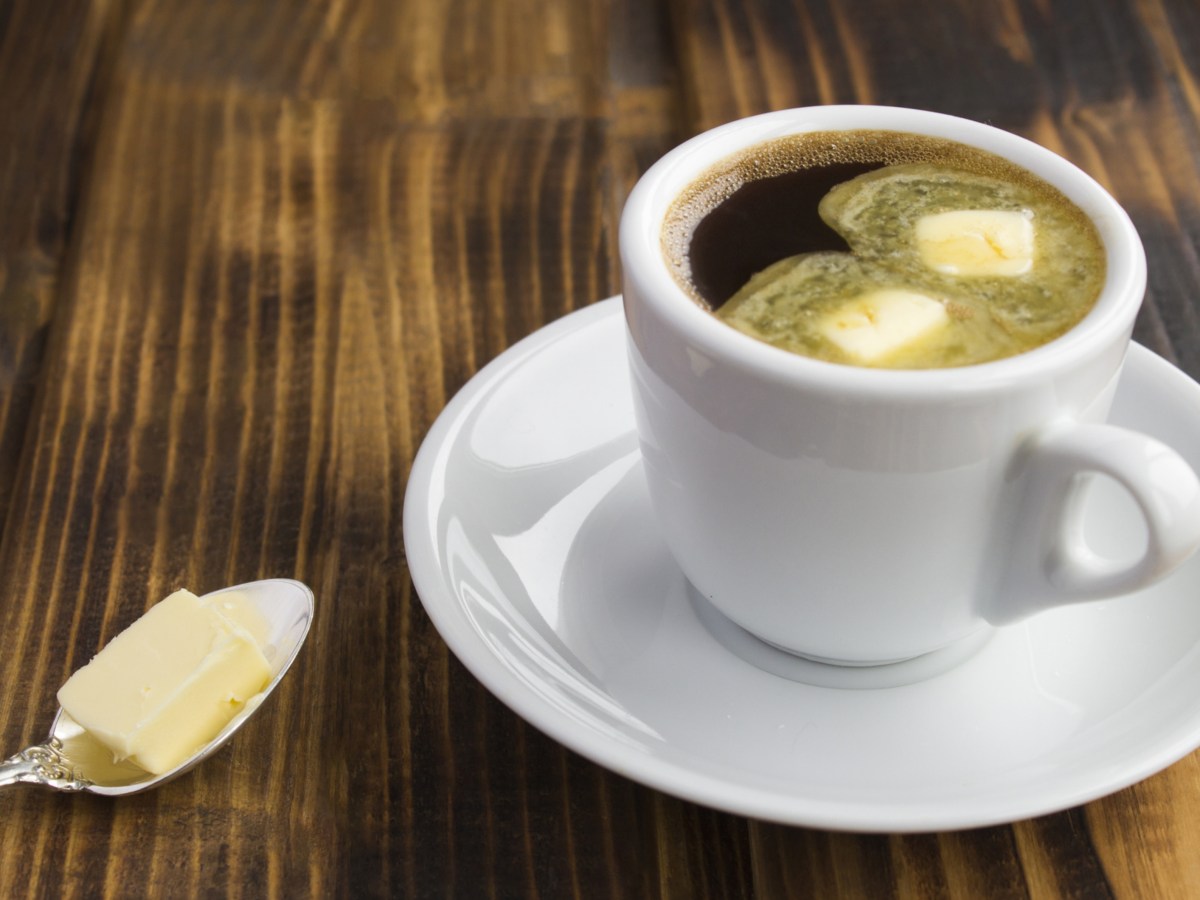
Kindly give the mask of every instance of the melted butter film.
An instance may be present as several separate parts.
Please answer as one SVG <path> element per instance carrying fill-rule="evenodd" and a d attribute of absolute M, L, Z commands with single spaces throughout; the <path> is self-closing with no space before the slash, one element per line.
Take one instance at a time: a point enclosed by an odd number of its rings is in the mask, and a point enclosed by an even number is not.
<path fill-rule="evenodd" d="M 1004 179 L 965 169 L 925 162 L 882 167 L 832 188 L 819 205 L 820 218 L 847 241 L 849 253 L 825 252 L 790 256 L 754 275 L 716 314 L 732 326 L 780 348 L 832 362 L 896 368 L 936 368 L 976 364 L 1019 354 L 1059 337 L 1084 318 L 1098 296 L 1105 277 L 1104 249 L 1091 221 L 1054 190 L 1033 179 Z M 818 326 L 873 290 L 911 292 L 943 303 L 949 322 L 947 328 L 930 329 L 918 340 L 882 342 L 895 351 L 864 357 L 848 352 Z M 905 334 L 914 330 L 901 316 L 898 326 Z"/>

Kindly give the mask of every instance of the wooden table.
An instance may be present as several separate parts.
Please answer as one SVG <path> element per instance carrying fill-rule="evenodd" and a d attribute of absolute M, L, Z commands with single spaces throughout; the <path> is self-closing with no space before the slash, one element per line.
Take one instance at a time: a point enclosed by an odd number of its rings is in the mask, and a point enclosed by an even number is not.
<path fill-rule="evenodd" d="M 1186 0 L 952 3 L 827 0 L 363 0 L 299 1 L 9 0 L 0 13 L 0 746 L 11 752 L 44 737 L 58 685 L 108 638 L 176 585 L 203 591 L 264 576 L 296 576 L 315 588 L 319 613 L 304 656 L 262 713 L 222 755 L 161 790 L 117 802 L 14 786 L 0 794 L 0 896 L 693 897 L 1192 897 L 1200 895 L 1200 755 L 1089 806 L 1000 827 L 931 835 L 851 835 L 779 826 L 705 809 L 613 775 L 543 736 L 494 699 L 448 651 L 411 590 L 401 530 L 401 504 L 414 451 L 442 406 L 487 360 L 544 323 L 620 290 L 614 232 L 625 193 L 642 169 L 679 140 L 722 121 L 773 108 L 832 102 L 880 102 L 959 113 L 1027 135 L 1082 165 L 1128 207 L 1147 243 L 1151 284 L 1136 339 L 1200 377 L 1200 7 Z"/>

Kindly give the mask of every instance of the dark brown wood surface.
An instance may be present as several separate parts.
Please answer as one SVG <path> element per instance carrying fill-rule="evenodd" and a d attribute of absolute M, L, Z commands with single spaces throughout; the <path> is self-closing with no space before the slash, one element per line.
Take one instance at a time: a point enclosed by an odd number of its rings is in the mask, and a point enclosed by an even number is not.
<path fill-rule="evenodd" d="M 401 532 L 401 503 L 414 451 L 442 406 L 485 362 L 544 323 L 620 290 L 614 233 L 624 195 L 638 174 L 668 147 L 711 125 L 770 108 L 836 101 L 919 106 L 988 121 L 1038 140 L 1089 170 L 1130 210 L 1148 246 L 1151 285 L 1136 338 L 1200 377 L 1200 7 L 1190 0 L 999 0 L 987 3 L 874 0 L 295 0 L 7 0 L 0 9 L 0 745 L 10 753 L 45 736 L 61 680 L 148 605 L 181 584 L 201 591 L 265 576 L 296 576 L 314 587 L 319 610 L 308 648 L 269 705 L 222 755 L 159 791 L 118 801 L 17 787 L 0 791 L 0 896 L 691 897 L 1200 897 L 1200 754 L 1140 784 L 1082 808 L 1002 827 L 913 836 L 839 834 L 753 822 L 663 795 L 593 765 L 529 727 L 483 689 L 445 648 L 409 584 Z"/>

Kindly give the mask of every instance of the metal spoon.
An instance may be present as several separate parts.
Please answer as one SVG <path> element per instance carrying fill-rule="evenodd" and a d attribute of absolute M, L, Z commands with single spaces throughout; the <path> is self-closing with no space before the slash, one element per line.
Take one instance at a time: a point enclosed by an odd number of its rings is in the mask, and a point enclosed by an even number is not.
<path fill-rule="evenodd" d="M 266 642 L 264 654 L 272 670 L 271 680 L 259 694 L 252 698 L 218 735 L 174 769 L 160 775 L 153 775 L 128 762 L 114 762 L 112 752 L 97 741 L 60 708 L 45 743 L 27 748 L 0 763 L 0 786 L 23 781 L 69 792 L 85 791 L 100 795 L 117 796 L 141 792 L 160 785 L 184 773 L 220 749 L 249 718 L 280 681 L 297 655 L 309 631 L 314 612 L 312 591 L 303 583 L 289 579 L 269 579 L 227 588 L 204 595 L 208 597 L 236 591 L 248 599 L 266 622 Z"/>

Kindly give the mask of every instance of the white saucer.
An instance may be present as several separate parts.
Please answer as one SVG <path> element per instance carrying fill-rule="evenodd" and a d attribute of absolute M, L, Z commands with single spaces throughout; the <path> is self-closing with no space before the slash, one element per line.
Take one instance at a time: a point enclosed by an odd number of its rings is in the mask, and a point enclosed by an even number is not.
<path fill-rule="evenodd" d="M 1200 746 L 1200 557 L 1159 585 L 1136 596 L 1049 612 L 998 632 L 976 654 L 945 674 L 893 688 L 844 689 L 799 683 L 747 662 L 706 628 L 658 534 L 645 495 L 629 397 L 623 318 L 618 299 L 610 299 L 561 319 L 514 346 L 480 372 L 445 408 L 416 457 L 405 500 L 404 533 L 410 571 L 427 611 L 452 650 L 493 693 L 536 727 L 599 764 L 663 791 L 735 813 L 797 825 L 864 831 L 926 831 L 1001 823 L 1068 808 L 1133 784 Z M 1200 469 L 1200 387 L 1147 349 L 1132 347 L 1111 420 L 1165 439 Z M 1095 545 L 1116 549 L 1140 540 L 1119 494 L 1100 489 L 1092 506 Z"/>

